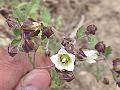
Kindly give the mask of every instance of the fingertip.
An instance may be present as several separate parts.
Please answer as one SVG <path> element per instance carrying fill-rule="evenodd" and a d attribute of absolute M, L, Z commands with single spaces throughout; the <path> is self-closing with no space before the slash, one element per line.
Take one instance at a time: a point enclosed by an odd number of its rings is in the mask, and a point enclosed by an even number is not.
<path fill-rule="evenodd" d="M 23 77 L 18 85 L 15 90 L 19 90 L 23 89 L 28 90 L 48 90 L 51 78 L 50 79 L 50 75 L 48 71 L 49 70 L 43 69 L 36 69 L 34 70 L 29 73 L 24 77 Z"/>

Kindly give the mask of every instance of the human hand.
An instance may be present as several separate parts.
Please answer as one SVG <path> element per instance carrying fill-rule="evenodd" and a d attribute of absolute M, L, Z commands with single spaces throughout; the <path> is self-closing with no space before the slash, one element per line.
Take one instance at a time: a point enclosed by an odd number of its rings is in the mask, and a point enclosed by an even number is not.
<path fill-rule="evenodd" d="M 27 53 L 21 53 L 17 54 L 14 58 L 10 57 L 6 51 L 0 49 L 0 90 L 47 90 L 49 86 L 50 82 L 50 75 L 47 69 L 33 69 L 31 64 L 30 64 L 28 60 Z M 36 54 L 36 67 L 42 67 L 46 65 L 50 65 L 51 63 L 50 59 L 44 55 Z"/>

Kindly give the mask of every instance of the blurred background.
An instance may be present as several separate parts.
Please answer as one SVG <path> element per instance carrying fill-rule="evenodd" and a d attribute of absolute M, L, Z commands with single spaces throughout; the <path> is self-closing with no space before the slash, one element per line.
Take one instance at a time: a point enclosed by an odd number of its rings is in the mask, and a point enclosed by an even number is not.
<path fill-rule="evenodd" d="M 84 15 L 85 19 L 84 25 L 86 26 L 89 24 L 95 24 L 98 28 L 97 35 L 100 41 L 104 41 L 107 46 L 111 46 L 113 51 L 112 54 L 108 60 L 111 61 L 115 58 L 120 56 L 120 13 L 120 0 L 41 0 L 41 2 L 40 4 L 48 8 L 50 11 L 53 20 L 60 16 L 62 24 L 62 25 L 60 29 L 64 31 L 71 30 L 75 27 L 80 20 L 81 19 L 81 15 Z M 112 78 L 111 72 L 110 72 L 107 67 L 102 73 L 103 77 L 98 83 L 93 75 L 94 67 L 93 65 L 82 65 L 80 66 L 76 66 L 75 72 L 75 76 L 76 78 L 72 82 L 66 83 L 68 82 L 63 82 L 62 86 L 62 90 L 120 90 L 120 88 L 117 87 Z M 1 14 L 0 17 L 0 47 L 2 47 L 8 45 L 10 42 L 10 37 L 12 37 L 12 35 L 5 21 L 5 19 Z M 4 8 L 10 8 L 13 2 L 15 1 L 20 2 L 29 1 L 31 0 L 0 0 L 0 8 L 6 7 Z M 102 82 L 102 81 L 104 77 L 106 77 L 109 79 L 110 83 L 109 85 L 104 85 Z M 106 67 L 105 64 L 104 67 Z"/>

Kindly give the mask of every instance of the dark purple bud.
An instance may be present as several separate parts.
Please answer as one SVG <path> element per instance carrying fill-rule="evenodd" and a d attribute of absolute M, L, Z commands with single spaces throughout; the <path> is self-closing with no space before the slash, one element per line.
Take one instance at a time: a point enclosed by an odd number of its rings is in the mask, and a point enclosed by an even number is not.
<path fill-rule="evenodd" d="M 57 70 L 58 74 L 60 78 L 60 79 L 64 80 L 68 82 L 72 81 L 75 77 L 73 73 L 74 72 L 72 72 L 65 70 L 61 71 Z"/>
<path fill-rule="evenodd" d="M 74 45 L 70 43 L 67 45 L 66 44 L 65 50 L 69 53 L 74 54 Z"/>
<path fill-rule="evenodd" d="M 68 46 L 68 45 L 72 40 L 69 38 L 64 38 L 62 42 L 61 43 L 64 47 Z"/>
<path fill-rule="evenodd" d="M 21 25 L 22 30 L 39 30 L 40 24 L 36 21 L 30 18 L 29 18 L 23 22 L 22 27 Z"/>
<path fill-rule="evenodd" d="M 32 26 L 32 20 L 28 19 L 27 20 L 23 22 L 22 29 L 23 29 L 27 30 L 25 29 L 30 26 L 31 24 Z"/>
<path fill-rule="evenodd" d="M 109 85 L 109 79 L 105 77 L 105 79 L 104 77 L 102 82 L 106 85 Z"/>
<path fill-rule="evenodd" d="M 13 28 L 17 26 L 18 24 L 16 20 L 14 20 L 16 19 L 12 17 L 8 17 L 6 20 L 7 23 L 10 28 Z"/>
<path fill-rule="evenodd" d="M 1 8 L 0 11 L 0 13 L 3 17 L 8 18 L 10 11 L 6 8 Z"/>
<path fill-rule="evenodd" d="M 80 59 L 84 59 L 82 58 L 87 57 L 84 53 L 82 49 L 79 49 L 77 52 L 77 57 Z"/>
<path fill-rule="evenodd" d="M 38 35 L 40 32 L 40 30 L 36 30 L 38 31 L 31 32 L 29 35 L 29 37 L 31 37 L 38 36 Z"/>
<path fill-rule="evenodd" d="M 120 74 L 120 58 L 115 58 L 117 59 L 113 60 L 113 67 L 114 71 L 115 71 Z"/>
<path fill-rule="evenodd" d="M 106 47 L 104 43 L 103 42 L 102 40 L 101 42 L 99 42 L 95 45 L 95 49 L 99 52 L 104 53 Z"/>
<path fill-rule="evenodd" d="M 28 38 L 30 34 L 31 33 L 35 31 L 36 30 L 23 30 L 24 38 Z"/>
<path fill-rule="evenodd" d="M 43 29 L 42 34 L 48 38 L 53 34 L 52 27 L 43 27 Z"/>
<path fill-rule="evenodd" d="M 25 39 L 25 40 L 22 46 L 23 50 L 27 53 L 33 50 L 34 48 L 34 43 L 30 40 Z"/>
<path fill-rule="evenodd" d="M 120 80 L 116 82 L 116 86 L 117 84 L 119 88 L 120 86 Z"/>
<path fill-rule="evenodd" d="M 96 31 L 97 31 L 97 27 L 93 24 L 92 24 L 88 26 L 86 32 L 85 32 L 88 36 L 90 34 L 95 35 Z"/>
<path fill-rule="evenodd" d="M 18 46 L 16 45 L 9 45 L 8 48 L 8 54 L 12 57 L 14 57 L 18 52 Z"/>

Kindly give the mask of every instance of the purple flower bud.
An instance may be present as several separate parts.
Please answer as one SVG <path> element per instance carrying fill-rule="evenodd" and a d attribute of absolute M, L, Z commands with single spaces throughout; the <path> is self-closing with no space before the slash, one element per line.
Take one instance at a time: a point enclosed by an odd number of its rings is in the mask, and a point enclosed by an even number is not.
<path fill-rule="evenodd" d="M 17 45 L 9 45 L 8 48 L 8 54 L 12 57 L 13 57 L 18 53 L 18 49 Z"/>
<path fill-rule="evenodd" d="M 72 40 L 69 38 L 64 38 L 61 44 L 65 47 L 68 46 L 68 45 Z"/>
<path fill-rule="evenodd" d="M 69 53 L 74 54 L 74 45 L 70 43 L 65 47 L 65 50 Z"/>
<path fill-rule="evenodd" d="M 86 32 L 85 32 L 88 36 L 90 34 L 95 35 L 96 31 L 97 31 L 97 27 L 93 24 L 92 24 L 88 26 Z"/>
<path fill-rule="evenodd" d="M 25 40 L 22 46 L 23 50 L 27 53 L 33 50 L 34 48 L 34 43 L 30 40 L 25 39 Z"/>
<path fill-rule="evenodd" d="M 43 29 L 42 34 L 48 38 L 53 34 L 52 27 L 43 27 Z"/>
<path fill-rule="evenodd" d="M 0 13 L 3 17 L 8 18 L 10 11 L 6 8 L 1 8 L 0 11 Z"/>
<path fill-rule="evenodd" d="M 61 71 L 57 70 L 58 74 L 60 78 L 60 79 L 64 80 L 68 82 L 72 81 L 75 77 L 73 73 L 73 72 L 65 70 Z"/>
<path fill-rule="evenodd" d="M 40 24 L 36 21 L 30 18 L 28 18 L 28 19 L 24 21 L 21 27 L 23 30 L 39 30 Z"/>
<path fill-rule="evenodd" d="M 25 30 L 23 31 L 24 37 L 25 38 L 27 38 L 30 34 L 31 33 L 35 31 L 36 30 Z"/>
<path fill-rule="evenodd" d="M 83 59 L 83 57 L 87 57 L 84 53 L 82 49 L 79 49 L 77 52 L 77 56 L 79 59 Z"/>
<path fill-rule="evenodd" d="M 16 19 L 12 17 L 8 17 L 6 21 L 9 27 L 12 28 L 16 27 L 18 25 L 16 20 L 14 20 Z"/>
<path fill-rule="evenodd" d="M 117 84 L 119 88 L 120 86 L 120 80 L 116 82 L 116 86 Z"/>
<path fill-rule="evenodd" d="M 102 40 L 101 42 L 99 42 L 95 45 L 95 49 L 99 52 L 104 53 L 106 47 L 104 43 L 103 42 Z"/>
<path fill-rule="evenodd" d="M 120 58 L 115 58 L 117 59 L 113 60 L 113 67 L 114 71 L 115 71 L 120 74 Z"/>

